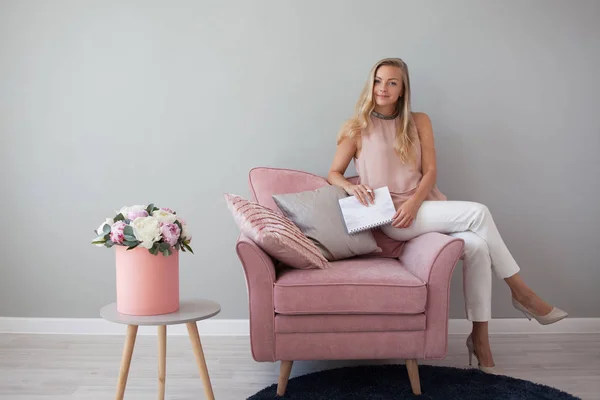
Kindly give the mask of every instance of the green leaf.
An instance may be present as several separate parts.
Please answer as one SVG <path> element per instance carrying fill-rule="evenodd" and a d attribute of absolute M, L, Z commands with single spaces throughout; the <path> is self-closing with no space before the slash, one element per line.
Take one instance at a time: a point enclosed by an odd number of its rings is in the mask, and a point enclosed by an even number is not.
<path fill-rule="evenodd" d="M 151 203 L 147 206 L 146 212 L 147 210 L 148 214 L 151 214 L 154 209 L 154 205 L 155 204 Z"/>
<path fill-rule="evenodd" d="M 103 238 L 101 239 L 97 239 L 91 242 L 91 244 L 103 244 L 107 241 Z"/>
<path fill-rule="evenodd" d="M 159 243 L 154 243 L 150 250 L 149 250 L 151 254 L 156 255 L 158 253 L 159 247 Z"/>
<path fill-rule="evenodd" d="M 141 242 L 136 241 L 132 241 L 124 240 L 123 243 L 123 245 L 128 246 L 136 246 Z"/>
<path fill-rule="evenodd" d="M 111 248 L 114 244 L 115 243 L 110 240 L 108 240 L 107 242 L 106 240 L 105 246 L 109 248 Z"/>
<path fill-rule="evenodd" d="M 182 225 L 177 219 L 174 223 L 180 228 L 180 231 L 182 231 L 183 227 L 182 229 Z"/>
<path fill-rule="evenodd" d="M 164 256 L 170 256 L 172 254 L 171 250 L 167 248 L 168 249 L 166 249 L 162 251 Z"/>
<path fill-rule="evenodd" d="M 127 234 L 125 234 L 124 237 L 125 240 L 132 242 L 136 242 L 138 241 L 137 238 L 131 235 Z"/>
<path fill-rule="evenodd" d="M 168 249 L 169 249 L 170 245 L 168 244 L 170 243 L 162 242 L 159 247 L 160 251 L 164 251 L 163 252 Z"/>
<path fill-rule="evenodd" d="M 134 231 L 132 226 L 128 225 L 129 226 L 125 226 L 123 230 L 124 235 L 128 235 L 129 236 L 135 237 Z"/>
<path fill-rule="evenodd" d="M 183 245 L 185 248 L 193 254 L 194 254 L 193 250 L 192 249 L 189 245 L 184 242 Z"/>
<path fill-rule="evenodd" d="M 111 226 L 107 224 L 106 223 L 103 227 L 103 233 L 105 234 L 109 234 L 111 230 Z"/>
<path fill-rule="evenodd" d="M 125 220 L 124 216 L 120 213 L 114 218 L 114 222 L 116 222 L 120 221 Z"/>
<path fill-rule="evenodd" d="M 129 248 L 128 246 L 127 250 L 131 250 L 137 247 L 140 243 L 139 241 L 137 244 L 133 245 L 129 245 Z"/>

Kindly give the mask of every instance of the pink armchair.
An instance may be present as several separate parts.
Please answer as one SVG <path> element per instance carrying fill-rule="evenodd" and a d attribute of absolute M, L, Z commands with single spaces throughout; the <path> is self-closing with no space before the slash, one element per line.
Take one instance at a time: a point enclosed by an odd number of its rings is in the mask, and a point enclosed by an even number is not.
<path fill-rule="evenodd" d="M 405 359 L 413 393 L 421 394 L 417 359 L 441 359 L 446 356 L 447 342 L 450 278 L 463 249 L 463 241 L 443 234 L 429 233 L 404 243 L 395 242 L 375 230 L 376 240 L 384 252 L 333 262 L 330 269 L 303 270 L 290 268 L 275 268 L 275 261 L 250 239 L 242 235 L 237 239 L 236 250 L 243 267 L 248 289 L 251 348 L 253 359 L 258 362 L 281 362 L 277 394 L 284 395 L 294 360 L 391 359 Z M 280 212 L 271 197 L 272 194 L 290 193 L 316 189 L 329 184 L 324 178 L 300 171 L 261 167 L 250 170 L 249 183 L 254 201 Z"/>

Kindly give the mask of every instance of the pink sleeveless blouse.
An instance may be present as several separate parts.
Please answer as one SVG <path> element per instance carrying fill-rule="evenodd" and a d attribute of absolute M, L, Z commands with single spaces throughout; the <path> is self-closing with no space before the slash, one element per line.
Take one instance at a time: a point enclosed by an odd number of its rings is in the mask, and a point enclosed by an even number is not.
<path fill-rule="evenodd" d="M 421 148 L 418 134 L 415 138 L 417 166 L 403 163 L 393 148 L 395 139 L 396 127 L 399 122 L 399 118 L 391 119 L 383 119 L 371 115 L 372 126 L 369 132 L 364 132 L 361 136 L 361 151 L 358 158 L 354 159 L 355 167 L 360 179 L 360 183 L 368 185 L 374 189 L 384 186 L 388 186 L 390 190 L 394 204 L 398 208 L 415 193 L 422 178 L 421 157 Z M 427 196 L 426 200 L 448 200 L 435 185 Z"/>

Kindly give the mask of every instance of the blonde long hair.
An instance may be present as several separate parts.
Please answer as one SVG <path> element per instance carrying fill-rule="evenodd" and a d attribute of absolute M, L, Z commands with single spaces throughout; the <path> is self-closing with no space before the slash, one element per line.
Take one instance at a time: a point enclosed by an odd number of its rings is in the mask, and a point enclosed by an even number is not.
<path fill-rule="evenodd" d="M 373 97 L 373 89 L 376 73 L 379 67 L 385 65 L 394 66 L 400 68 L 402 72 L 403 88 L 403 94 L 398 100 L 397 109 L 399 112 L 400 123 L 398 125 L 394 147 L 402 161 L 406 163 L 415 161 L 414 142 L 413 136 L 416 132 L 416 128 L 411 111 L 411 99 L 410 82 L 408 68 L 405 62 L 399 58 L 386 58 L 377 62 L 372 68 L 359 98 L 357 102 L 354 116 L 346 122 L 338 133 L 337 141 L 338 145 L 342 140 L 359 136 L 370 128 L 371 123 L 370 118 L 370 114 L 374 110 L 375 104 Z"/>

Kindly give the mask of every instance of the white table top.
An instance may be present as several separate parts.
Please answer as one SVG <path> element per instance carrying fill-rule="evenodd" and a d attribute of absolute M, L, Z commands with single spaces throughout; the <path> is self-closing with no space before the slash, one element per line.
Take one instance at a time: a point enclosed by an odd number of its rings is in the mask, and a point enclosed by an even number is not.
<path fill-rule="evenodd" d="M 180 309 L 173 313 L 149 316 L 137 316 L 122 314 L 118 312 L 116 303 L 109 304 L 101 308 L 100 313 L 101 317 L 106 320 L 117 323 L 129 325 L 168 325 L 179 324 L 206 319 L 217 315 L 221 309 L 219 304 L 213 301 L 204 299 L 192 299 L 180 302 Z"/>

